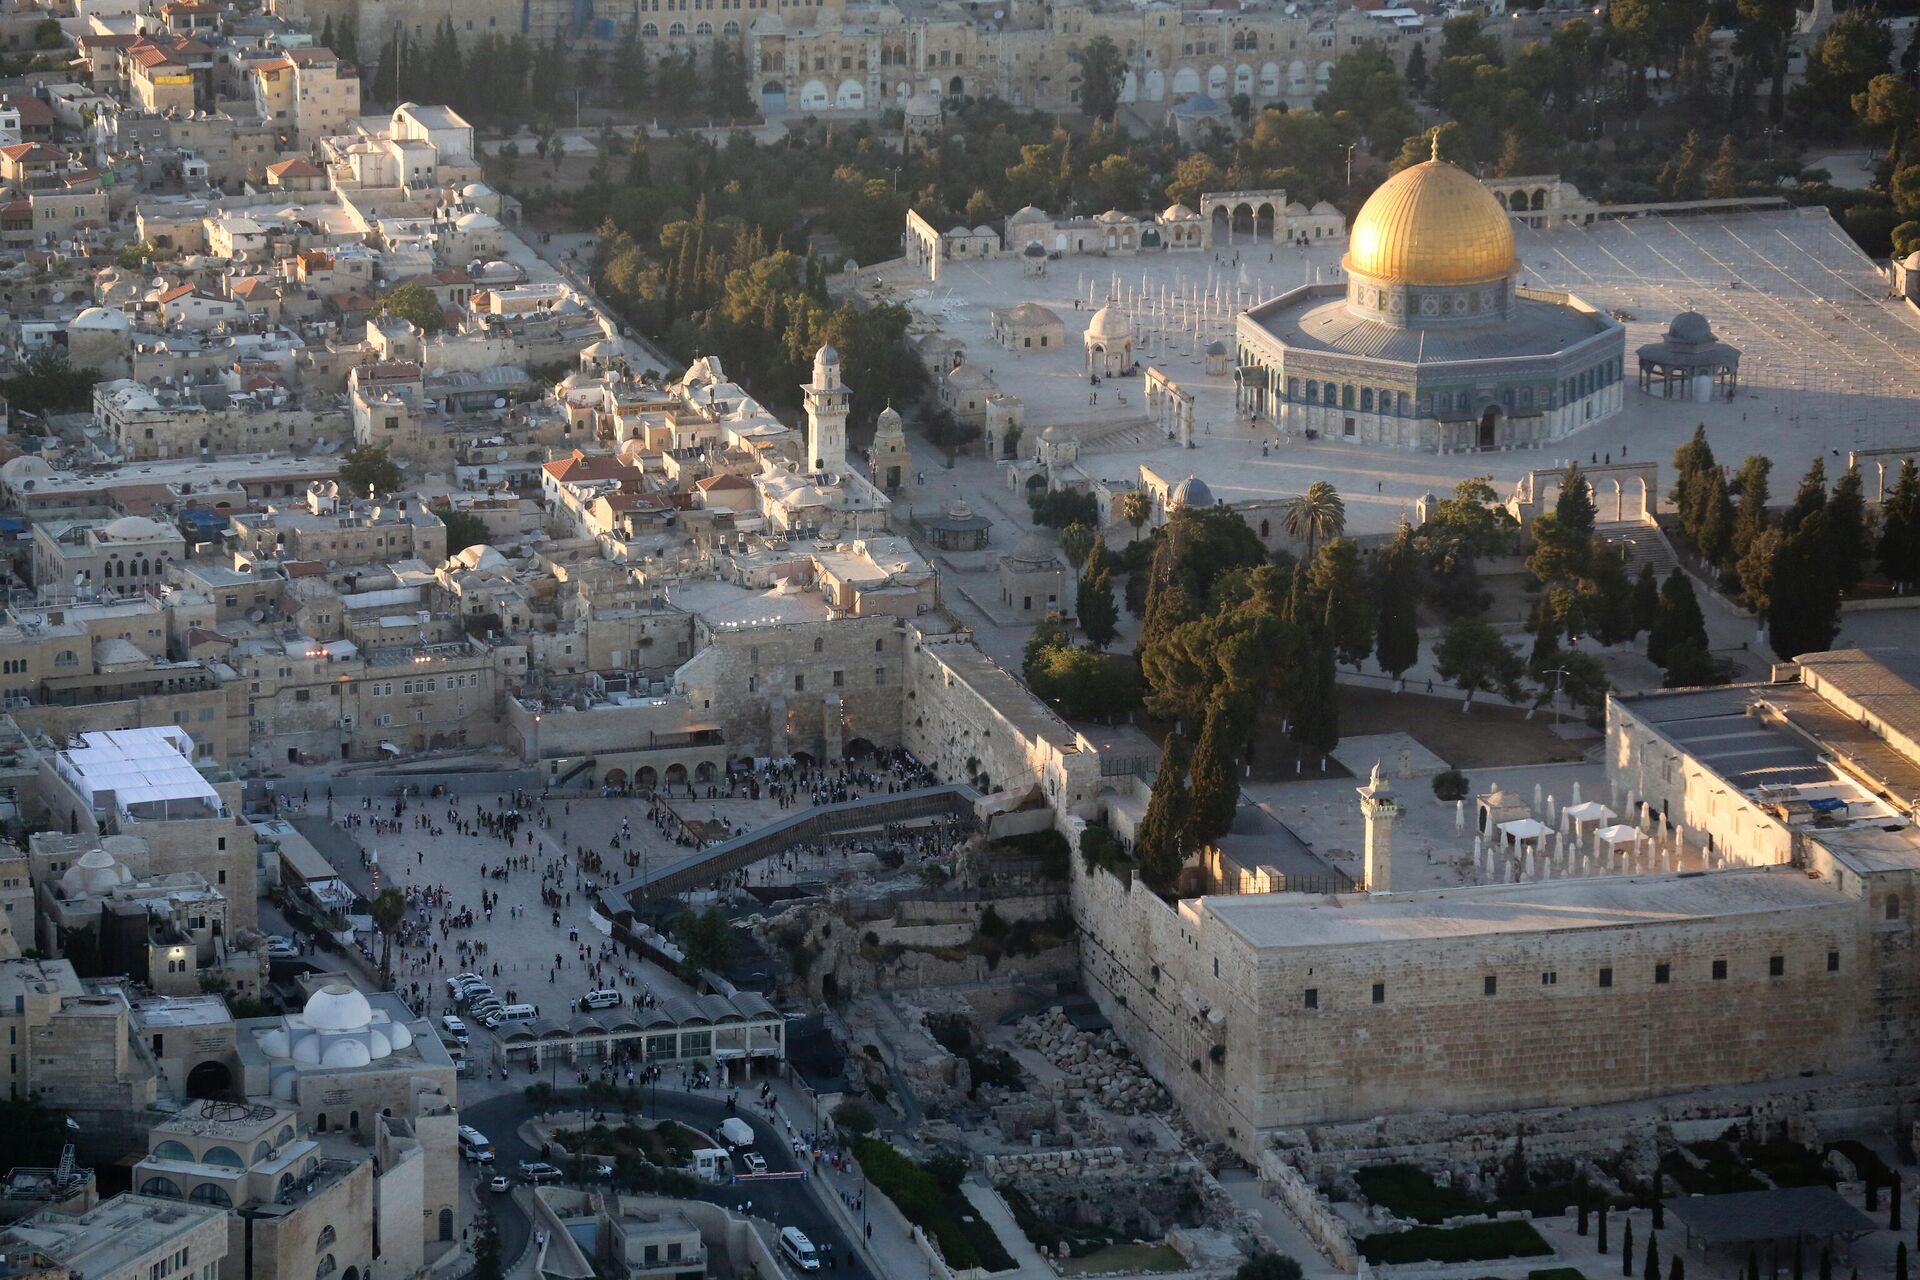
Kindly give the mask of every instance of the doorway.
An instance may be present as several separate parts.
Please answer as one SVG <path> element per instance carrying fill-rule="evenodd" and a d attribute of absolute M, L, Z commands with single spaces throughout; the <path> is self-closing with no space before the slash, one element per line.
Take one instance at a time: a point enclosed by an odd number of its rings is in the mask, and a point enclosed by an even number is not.
<path fill-rule="evenodd" d="M 1478 436 L 1478 449 L 1490 449 L 1496 447 L 1497 427 L 1502 415 L 1502 411 L 1499 406 L 1489 406 L 1483 413 L 1479 421 Z"/>

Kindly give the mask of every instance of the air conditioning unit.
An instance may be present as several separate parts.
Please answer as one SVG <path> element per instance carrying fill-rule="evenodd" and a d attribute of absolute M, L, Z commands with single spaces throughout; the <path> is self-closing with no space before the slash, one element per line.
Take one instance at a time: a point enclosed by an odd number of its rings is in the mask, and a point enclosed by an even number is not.
<path fill-rule="evenodd" d="M 340 717 L 338 721 L 338 727 L 344 731 L 351 731 L 354 726 L 354 717 L 350 715 Z"/>

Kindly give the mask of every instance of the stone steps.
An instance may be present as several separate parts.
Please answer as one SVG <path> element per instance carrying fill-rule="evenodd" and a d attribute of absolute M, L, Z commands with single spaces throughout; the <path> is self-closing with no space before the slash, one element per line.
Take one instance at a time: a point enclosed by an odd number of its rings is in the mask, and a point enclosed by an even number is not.
<path fill-rule="evenodd" d="M 1623 548 L 1626 553 L 1626 570 L 1629 581 L 1636 581 L 1645 565 L 1651 565 L 1657 580 L 1664 580 L 1678 565 L 1677 555 L 1663 532 L 1652 522 L 1597 522 L 1594 531 L 1597 539 L 1605 545 Z"/>

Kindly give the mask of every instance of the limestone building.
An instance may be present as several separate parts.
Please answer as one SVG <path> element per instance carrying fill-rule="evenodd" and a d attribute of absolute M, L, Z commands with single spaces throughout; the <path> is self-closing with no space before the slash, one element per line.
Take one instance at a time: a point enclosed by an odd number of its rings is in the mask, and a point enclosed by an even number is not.
<path fill-rule="evenodd" d="M 216 1280 L 228 1253 L 227 1211 L 214 1205 L 181 1203 L 130 1193 L 103 1202 L 75 1218 L 49 1212 L 22 1221 L 0 1232 L 0 1249 L 35 1251 L 88 1280 Z"/>
<path fill-rule="evenodd" d="M 1480 181 L 1439 158 L 1435 158 L 1394 175 L 1371 196 L 1353 223 L 1342 284 L 1307 284 L 1242 314 L 1237 321 L 1240 409 L 1272 419 L 1282 429 L 1399 448 L 1449 452 L 1536 446 L 1618 413 L 1623 397 L 1624 328 L 1572 295 L 1521 287 L 1510 213 Z"/>
<path fill-rule="evenodd" d="M 1074 890 L 1085 978 L 1103 1010 L 1197 1124 L 1251 1157 L 1274 1131 L 1432 1107 L 1448 1111 L 1587 1106 L 1801 1076 L 1906 1070 L 1920 1017 L 1920 988 L 1910 978 L 1920 864 L 1914 797 L 1920 794 L 1920 667 L 1910 654 L 1808 654 L 1763 684 L 1655 693 L 1611 701 L 1607 750 L 1613 805 L 1632 821 L 1592 833 L 1597 864 L 1551 852 L 1544 824 L 1516 818 L 1501 828 L 1527 844 L 1497 875 L 1454 888 L 1391 892 L 1393 787 L 1378 776 L 1359 791 L 1372 894 L 1218 893 L 1166 903 L 1141 884 L 1076 866 Z"/>
<path fill-rule="evenodd" d="M 1037 619 L 1057 610 L 1072 611 L 1072 605 L 1067 602 L 1067 569 L 1058 547 L 1035 531 L 1011 551 L 1001 556 L 998 567 L 1001 605 L 1023 619 Z"/>

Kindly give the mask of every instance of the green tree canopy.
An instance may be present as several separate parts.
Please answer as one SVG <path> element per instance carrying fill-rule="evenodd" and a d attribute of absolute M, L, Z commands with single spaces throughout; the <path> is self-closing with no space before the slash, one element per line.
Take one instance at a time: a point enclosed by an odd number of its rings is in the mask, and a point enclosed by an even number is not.
<path fill-rule="evenodd" d="M 377 301 L 373 313 L 377 316 L 400 318 L 408 321 L 423 333 L 434 333 L 446 328 L 446 320 L 440 302 L 431 290 L 421 284 L 406 284 L 389 291 Z"/>
<path fill-rule="evenodd" d="M 402 488 L 403 478 L 399 468 L 383 445 L 358 445 L 347 454 L 339 468 L 339 478 L 342 485 L 349 493 L 357 497 L 371 493 L 378 495 L 396 493 Z"/>

